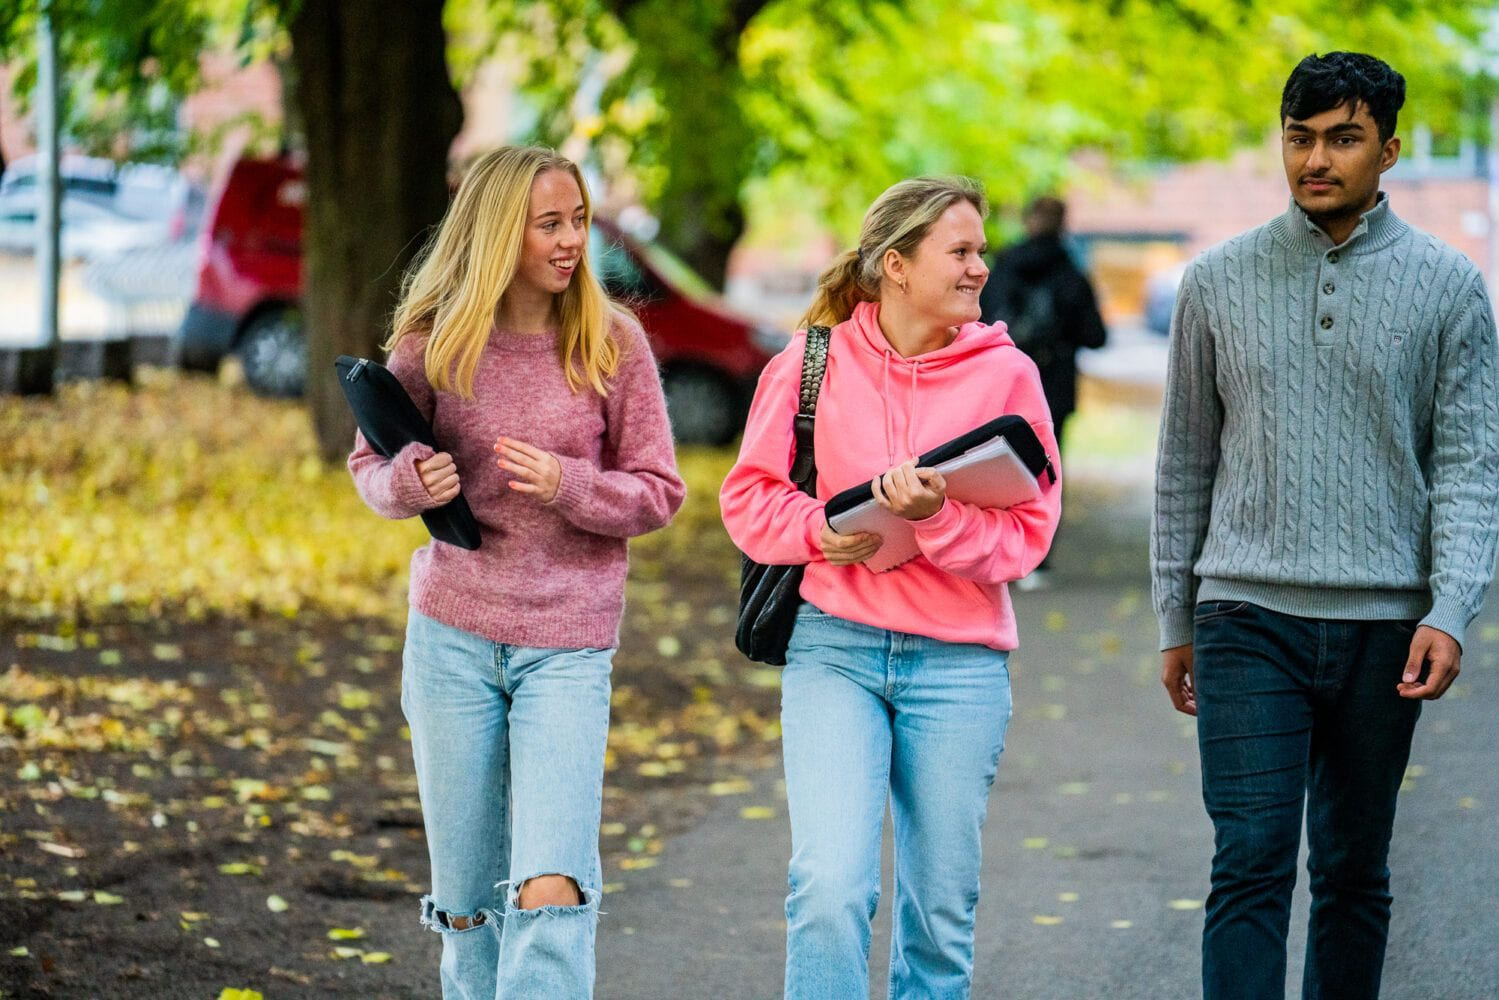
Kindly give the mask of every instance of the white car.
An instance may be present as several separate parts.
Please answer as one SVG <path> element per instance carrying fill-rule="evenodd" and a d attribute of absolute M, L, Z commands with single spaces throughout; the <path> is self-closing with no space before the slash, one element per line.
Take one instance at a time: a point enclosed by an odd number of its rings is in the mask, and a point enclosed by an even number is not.
<path fill-rule="evenodd" d="M 60 241 L 64 258 L 94 259 L 182 238 L 194 200 L 192 186 L 173 168 L 144 164 L 117 166 L 110 160 L 68 155 L 61 162 Z M 10 163 L 0 181 L 0 251 L 25 254 L 35 252 L 37 210 L 36 157 L 27 156 Z"/>

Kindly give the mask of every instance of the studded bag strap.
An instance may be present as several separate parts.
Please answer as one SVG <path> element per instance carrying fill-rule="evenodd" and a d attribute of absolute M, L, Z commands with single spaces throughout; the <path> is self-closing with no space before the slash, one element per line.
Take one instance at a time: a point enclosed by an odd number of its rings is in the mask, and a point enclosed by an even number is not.
<path fill-rule="evenodd" d="M 814 326 L 807 329 L 800 383 L 799 408 L 794 425 L 796 448 L 790 475 L 791 482 L 808 495 L 815 493 L 815 473 L 814 434 L 816 405 L 825 374 L 831 331 L 827 326 Z"/>

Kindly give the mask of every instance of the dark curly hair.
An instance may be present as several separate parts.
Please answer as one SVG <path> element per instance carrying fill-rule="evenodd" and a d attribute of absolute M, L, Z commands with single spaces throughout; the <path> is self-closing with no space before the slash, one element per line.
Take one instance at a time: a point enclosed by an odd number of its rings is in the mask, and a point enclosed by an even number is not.
<path fill-rule="evenodd" d="M 1348 105 L 1355 109 L 1361 104 L 1367 107 L 1376 124 L 1380 141 L 1386 142 L 1395 132 L 1398 113 L 1405 101 L 1405 78 L 1381 59 L 1362 53 L 1335 51 L 1322 56 L 1312 54 L 1303 59 L 1291 73 L 1284 87 L 1280 112 L 1282 123 L 1289 119 L 1302 121 L 1326 111 Z"/>

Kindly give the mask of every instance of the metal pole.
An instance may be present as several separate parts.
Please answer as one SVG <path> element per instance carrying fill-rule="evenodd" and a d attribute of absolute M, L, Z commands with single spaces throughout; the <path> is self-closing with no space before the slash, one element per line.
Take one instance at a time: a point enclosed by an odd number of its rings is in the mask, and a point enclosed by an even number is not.
<path fill-rule="evenodd" d="M 57 350 L 59 343 L 60 202 L 59 168 L 60 164 L 58 47 L 52 21 L 52 5 L 50 0 L 42 0 L 38 20 L 38 72 L 36 106 L 38 147 L 36 256 L 41 296 L 39 319 L 39 346 Z"/>

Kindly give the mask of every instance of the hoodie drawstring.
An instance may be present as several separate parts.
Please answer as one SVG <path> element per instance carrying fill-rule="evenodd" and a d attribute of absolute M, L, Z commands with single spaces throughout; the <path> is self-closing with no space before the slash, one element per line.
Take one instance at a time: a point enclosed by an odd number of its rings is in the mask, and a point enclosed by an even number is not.
<path fill-rule="evenodd" d="M 895 449 L 894 411 L 890 403 L 890 369 L 895 352 L 887 348 L 883 354 L 881 396 L 884 406 L 885 440 L 887 451 L 888 468 L 893 468 L 898 464 Z M 920 362 L 911 362 L 907 365 L 909 372 L 907 410 L 907 422 L 905 428 L 905 457 L 902 461 L 916 458 L 917 454 L 914 448 L 913 430 L 917 419 L 917 373 Z"/>
<path fill-rule="evenodd" d="M 907 455 L 912 461 L 918 457 L 914 447 L 913 431 L 917 418 L 917 377 L 919 362 L 909 365 L 910 375 L 907 414 L 906 435 L 906 445 Z"/>
<path fill-rule="evenodd" d="M 889 378 L 892 352 L 886 348 L 883 357 L 881 395 L 884 412 L 884 422 L 885 440 L 887 451 L 887 469 L 895 466 L 894 451 L 893 413 L 889 403 Z"/>

